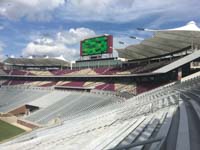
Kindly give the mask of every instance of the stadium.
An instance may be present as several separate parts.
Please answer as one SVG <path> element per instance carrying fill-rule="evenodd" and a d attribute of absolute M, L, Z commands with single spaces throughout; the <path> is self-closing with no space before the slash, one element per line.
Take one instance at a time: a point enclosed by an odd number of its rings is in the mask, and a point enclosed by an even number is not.
<path fill-rule="evenodd" d="M 153 36 L 143 40 L 137 44 L 129 45 L 124 48 L 117 49 L 118 57 L 113 57 L 113 36 L 105 34 L 86 39 L 80 41 L 80 58 L 72 63 L 67 61 L 61 57 L 57 58 L 46 57 L 14 58 L 9 57 L 1 63 L 0 72 L 0 150 L 34 150 L 50 149 L 67 150 L 71 149 L 100 150 L 106 149 L 115 150 L 174 150 L 198 150 L 200 147 L 199 138 L 200 140 L 200 83 L 200 28 L 192 21 L 181 27 L 169 29 L 161 30 L 139 29 L 148 32 L 152 32 Z"/>

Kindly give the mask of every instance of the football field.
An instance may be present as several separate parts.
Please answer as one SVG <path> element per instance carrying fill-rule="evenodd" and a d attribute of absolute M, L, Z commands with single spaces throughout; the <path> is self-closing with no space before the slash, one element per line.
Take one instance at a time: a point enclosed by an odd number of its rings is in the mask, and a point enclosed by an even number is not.
<path fill-rule="evenodd" d="M 0 142 L 7 139 L 11 138 L 24 132 L 25 132 L 25 131 L 19 128 L 5 122 L 1 120 L 0 121 Z"/>

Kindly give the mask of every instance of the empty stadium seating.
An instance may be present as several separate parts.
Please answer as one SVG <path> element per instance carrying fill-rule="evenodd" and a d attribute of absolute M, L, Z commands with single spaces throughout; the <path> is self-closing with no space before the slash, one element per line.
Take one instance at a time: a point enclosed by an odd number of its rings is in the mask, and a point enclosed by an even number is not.
<path fill-rule="evenodd" d="M 95 50 L 95 44 L 92 39 L 88 45 L 82 45 L 85 40 L 81 41 L 80 54 L 85 50 L 85 54 L 81 55 L 79 60 L 68 62 L 62 57 L 52 58 L 39 56 L 35 56 L 28 58 L 25 56 L 19 58 L 9 57 L 0 64 L 0 120 L 4 121 L 10 124 L 26 131 L 17 136 L 6 139 L 1 132 L 3 130 L 10 134 L 12 126 L 7 129 L 3 124 L 0 127 L 0 150 L 109 150 L 200 150 L 200 68 L 199 64 L 200 60 L 200 29 L 193 20 L 185 26 L 173 29 L 161 30 L 137 29 L 153 34 L 152 38 L 145 39 L 134 45 L 130 45 L 125 48 L 115 48 L 119 57 L 115 57 L 113 41 L 109 38 L 108 40 L 104 39 L 97 41 L 97 45 L 106 40 L 107 44 L 103 44 L 103 48 L 108 48 L 105 55 L 102 49 Z M 45 38 L 34 41 L 33 44 L 39 44 L 38 48 L 43 48 L 40 45 L 46 44 L 50 47 L 56 47 L 51 40 Z M 141 40 L 141 38 L 131 36 L 130 38 Z M 93 56 L 94 51 L 99 51 Z M 125 44 L 121 40 L 120 44 Z M 85 56 L 87 52 L 89 55 Z"/>
<path fill-rule="evenodd" d="M 15 69 L 11 71 L 10 74 L 11 75 L 26 75 L 27 72 L 25 71 L 17 70 Z"/>
<path fill-rule="evenodd" d="M 50 72 L 54 75 L 63 75 L 74 72 L 74 70 L 66 69 L 62 70 L 53 70 Z"/>
<path fill-rule="evenodd" d="M 112 83 L 107 83 L 100 85 L 96 87 L 96 89 L 103 90 L 114 91 L 114 84 Z"/>
<path fill-rule="evenodd" d="M 62 86 L 67 86 L 78 87 L 82 87 L 84 84 L 84 82 L 77 81 L 73 81 L 65 84 L 62 84 Z"/>
<path fill-rule="evenodd" d="M 46 94 L 52 92 L 49 90 L 37 89 L 31 90 L 28 88 L 6 87 L 2 87 L 0 90 L 0 98 L 1 96 L 0 103 L 0 112 L 7 112 L 17 107 L 25 104 L 29 102 Z"/>
<path fill-rule="evenodd" d="M 156 87 L 157 86 L 150 88 L 145 88 L 145 90 L 143 90 L 142 85 L 140 87 L 139 85 L 136 91 L 136 85 L 134 82 L 130 83 L 122 82 L 123 83 L 118 83 L 112 82 L 114 83 L 96 82 L 92 82 L 74 81 L 29 81 L 11 80 L 3 80 L 1 84 L 5 86 L 5 85 L 14 86 L 19 86 L 23 85 L 37 87 L 47 87 L 58 86 L 75 87 L 80 87 L 78 88 L 85 87 L 89 87 L 93 89 L 96 89 L 106 91 L 110 91 L 121 92 L 119 93 L 125 92 L 136 95 L 138 90 L 139 94 L 140 93 L 144 92 Z"/>
<path fill-rule="evenodd" d="M 142 62 L 138 64 L 139 63 L 135 63 L 128 65 L 130 66 L 122 67 L 121 65 L 119 66 L 110 66 L 106 65 L 104 66 L 100 66 L 97 68 L 73 68 L 72 70 L 70 69 L 65 69 L 59 70 L 61 69 L 53 70 L 19 70 L 15 69 L 11 70 L 4 70 L 0 69 L 0 74 L 5 75 L 5 74 L 12 75 L 22 75 L 26 76 L 30 75 L 43 76 L 58 76 L 77 75 L 104 75 L 123 74 L 130 74 L 147 73 L 151 72 L 172 62 L 178 59 L 177 57 L 176 59 L 168 60 L 164 60 L 157 62 L 153 62 L 149 63 L 145 62 L 145 63 Z"/>
<path fill-rule="evenodd" d="M 51 120 L 57 117 L 64 118 L 86 111 L 90 110 L 90 111 L 94 108 L 102 107 L 111 103 L 117 102 L 121 99 L 119 97 L 117 101 L 115 98 L 117 97 L 105 96 L 103 99 L 100 95 L 84 93 L 74 92 L 62 91 L 58 91 L 45 88 L 36 88 L 24 86 L 23 88 L 21 87 L 10 87 L 5 86 L 0 89 L 0 94 L 1 98 L 0 105 L 0 112 L 7 112 L 26 104 L 36 106 L 40 108 L 41 109 L 37 112 L 32 113 L 28 116 L 25 117 L 29 120 L 40 123 L 47 123 Z M 44 105 L 42 102 L 46 100 L 47 100 Z M 42 120 L 41 115 L 44 115 L 43 119 Z M 51 102 L 55 101 L 55 103 Z"/>
<path fill-rule="evenodd" d="M 41 149 L 45 148 L 52 149 L 56 148 L 59 149 L 114 149 L 124 149 L 128 148 L 135 149 L 147 149 L 152 150 L 157 149 L 161 149 L 175 145 L 177 150 L 186 149 L 199 145 L 192 140 L 189 133 L 190 128 L 189 123 L 192 124 L 200 118 L 199 109 L 200 111 L 200 105 L 198 96 L 200 87 L 199 83 L 200 77 L 194 77 L 184 81 L 175 83 L 171 83 L 142 94 L 125 101 L 120 101 L 106 105 L 101 102 L 95 97 L 95 102 L 100 104 L 91 106 L 91 102 L 93 98 L 89 100 L 87 96 L 91 97 L 90 93 L 85 95 L 84 93 L 75 95 L 71 93 L 59 101 L 52 105 L 27 117 L 27 119 L 41 123 L 43 123 L 53 116 L 59 115 L 63 117 L 61 111 L 65 116 L 65 120 L 61 125 L 49 128 L 40 129 L 11 141 L 0 145 L 1 150 L 9 148 L 26 149 Z M 168 138 L 172 138 L 171 143 L 164 144 Z M 71 107 L 67 107 L 66 99 L 71 104 Z M 191 120 L 191 115 L 195 115 L 196 119 Z M 189 111 L 193 112 L 190 114 L 186 113 Z M 72 96 L 78 98 L 68 98 Z M 77 99 L 83 98 L 82 101 Z M 198 126 L 194 126 L 198 130 Z M 179 123 L 177 124 L 177 119 Z"/>

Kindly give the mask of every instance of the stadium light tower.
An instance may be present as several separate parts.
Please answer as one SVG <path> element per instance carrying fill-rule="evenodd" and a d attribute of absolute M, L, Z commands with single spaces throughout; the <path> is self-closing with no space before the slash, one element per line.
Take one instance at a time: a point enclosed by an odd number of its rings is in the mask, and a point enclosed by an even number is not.
<path fill-rule="evenodd" d="M 137 30 L 141 31 L 145 31 L 145 29 L 143 28 L 137 28 Z"/>
<path fill-rule="evenodd" d="M 143 41 L 144 39 L 139 37 L 133 36 L 129 36 L 129 38 L 138 40 Z"/>
<path fill-rule="evenodd" d="M 152 32 L 157 31 L 161 31 L 159 30 L 150 29 L 144 28 L 137 28 L 137 30 L 142 31 L 148 31 Z"/>
<path fill-rule="evenodd" d="M 126 47 L 130 45 L 130 44 L 123 41 L 119 41 L 117 42 L 121 45 L 125 45 L 123 46 Z"/>
<path fill-rule="evenodd" d="M 126 43 L 122 41 L 118 41 L 119 44 L 123 45 L 127 44 Z"/>

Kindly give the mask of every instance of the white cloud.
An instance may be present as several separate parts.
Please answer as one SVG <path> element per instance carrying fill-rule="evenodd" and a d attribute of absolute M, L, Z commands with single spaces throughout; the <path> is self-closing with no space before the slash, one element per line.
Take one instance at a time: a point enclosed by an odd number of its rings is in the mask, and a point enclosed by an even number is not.
<path fill-rule="evenodd" d="M 94 31 L 87 28 L 81 28 L 73 29 L 73 28 L 68 31 L 64 31 L 60 32 L 57 33 L 57 40 L 60 42 L 70 45 L 75 44 L 79 42 L 83 39 L 89 37 L 95 36 L 95 32 Z"/>
<path fill-rule="evenodd" d="M 70 29 L 67 31 L 58 32 L 55 38 L 43 37 L 37 39 L 32 42 L 28 43 L 26 47 L 24 49 L 22 53 L 25 57 L 33 55 L 38 56 L 42 56 L 46 55 L 52 57 L 57 57 L 61 55 L 62 55 L 68 60 L 73 60 L 78 58 L 79 54 L 79 48 L 76 48 L 80 41 L 81 40 L 82 40 L 85 38 L 90 37 L 95 35 L 95 32 L 92 30 L 85 28 L 79 28 L 75 29 Z"/>
<path fill-rule="evenodd" d="M 63 44 L 59 43 L 57 43 L 51 39 L 47 39 L 43 38 L 43 39 L 38 39 L 38 41 L 42 41 L 42 42 L 41 43 L 35 42 L 30 42 L 23 51 L 23 55 L 26 56 L 42 56 L 46 55 L 50 57 L 56 57 L 62 55 L 68 60 L 70 60 L 77 56 L 78 55 L 78 51 L 77 50 L 73 48 L 69 48 Z M 52 43 L 44 42 L 46 41 L 52 41 Z M 43 41 L 41 40 L 45 40 Z"/>
<path fill-rule="evenodd" d="M 194 17 L 198 17 L 200 14 L 199 10 L 200 6 L 198 0 L 166 0 L 168 1 L 160 0 L 98 0 L 100 1 L 94 0 L 68 0 L 67 4 L 66 2 L 66 7 L 63 7 L 61 13 L 58 14 L 65 18 L 78 21 L 91 21 L 91 20 L 95 21 L 118 22 L 127 22 L 147 17 L 154 15 L 154 16 L 157 15 L 163 17 L 163 16 L 169 20 L 172 19 L 182 19 Z"/>
<path fill-rule="evenodd" d="M 35 20 L 44 21 L 52 19 L 52 14 L 57 17 L 61 19 L 66 19 L 78 21 L 97 21 L 110 22 L 121 23 L 133 21 L 139 19 L 143 19 L 154 16 L 159 20 L 155 23 L 159 24 L 164 21 L 165 22 L 177 20 L 192 20 L 200 15 L 200 10 L 199 0 L 0 0 L 0 15 L 11 19 L 26 18 L 30 20 Z M 53 11 L 56 10 L 56 12 Z"/>
<path fill-rule="evenodd" d="M 65 0 L 13 0 L 1 0 L 0 3 L 0 16 L 2 16 L 6 17 L 10 19 L 16 19 L 24 17 L 26 17 L 30 20 L 38 20 L 42 21 L 46 20 L 50 20 L 52 16 L 51 15 L 51 11 L 52 11 L 65 3 Z"/>

